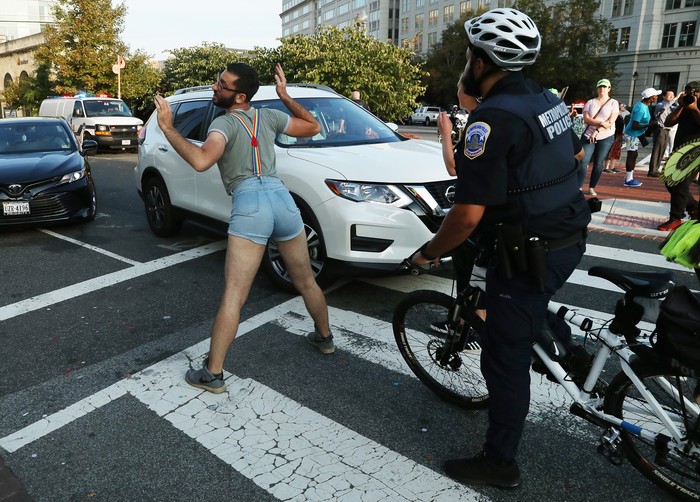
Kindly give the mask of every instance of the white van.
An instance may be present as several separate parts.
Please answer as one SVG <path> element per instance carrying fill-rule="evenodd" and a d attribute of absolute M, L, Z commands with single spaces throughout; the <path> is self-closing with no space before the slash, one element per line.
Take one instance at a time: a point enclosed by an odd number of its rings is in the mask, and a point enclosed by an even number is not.
<path fill-rule="evenodd" d="M 143 121 L 134 117 L 128 107 L 121 99 L 101 97 L 56 97 L 43 100 L 39 111 L 39 116 L 62 117 L 68 122 L 80 141 L 88 139 L 97 141 L 100 147 L 115 149 L 138 149 L 138 134 L 142 127 Z"/>

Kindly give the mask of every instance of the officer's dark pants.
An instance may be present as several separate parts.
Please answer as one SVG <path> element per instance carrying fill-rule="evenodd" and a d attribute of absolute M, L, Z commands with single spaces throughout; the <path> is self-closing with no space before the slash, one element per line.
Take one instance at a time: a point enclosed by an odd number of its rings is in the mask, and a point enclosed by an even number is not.
<path fill-rule="evenodd" d="M 690 187 L 694 176 L 691 176 L 676 185 L 672 186 L 665 185 L 671 196 L 670 203 L 670 219 L 682 219 L 686 211 L 691 217 L 694 217 L 698 204 L 690 191 Z"/>
<path fill-rule="evenodd" d="M 489 422 L 484 449 L 487 457 L 497 461 L 511 462 L 515 459 L 530 401 L 530 372 L 532 346 L 545 318 L 548 303 L 552 295 L 561 287 L 576 268 L 585 250 L 585 241 L 546 254 L 546 260 L 548 268 L 545 278 L 545 294 L 537 291 L 534 281 L 526 274 L 517 274 L 511 279 L 506 279 L 495 262 L 488 267 L 486 281 L 486 304 L 487 314 L 485 335 L 482 339 L 481 369 L 485 378 L 490 397 Z"/>

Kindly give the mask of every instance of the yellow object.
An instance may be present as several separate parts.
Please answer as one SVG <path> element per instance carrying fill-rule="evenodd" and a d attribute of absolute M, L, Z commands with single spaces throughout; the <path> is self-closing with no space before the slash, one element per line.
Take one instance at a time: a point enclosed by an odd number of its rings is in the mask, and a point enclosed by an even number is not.
<path fill-rule="evenodd" d="M 666 243 L 661 250 L 661 254 L 667 258 L 668 260 L 689 268 L 700 268 L 700 227 L 697 220 L 689 220 L 677 228 L 669 237 Z"/>

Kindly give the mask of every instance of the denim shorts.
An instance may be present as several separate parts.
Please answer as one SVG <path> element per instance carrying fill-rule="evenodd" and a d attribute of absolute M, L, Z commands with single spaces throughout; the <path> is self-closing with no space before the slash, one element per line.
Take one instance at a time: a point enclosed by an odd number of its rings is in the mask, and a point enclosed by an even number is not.
<path fill-rule="evenodd" d="M 289 240 L 300 234 L 304 229 L 300 212 L 289 192 L 279 178 L 271 177 L 256 177 L 244 180 L 232 191 L 232 211 L 228 231 L 229 235 L 243 238 L 262 245 L 266 245 L 269 238 L 279 241 Z"/>

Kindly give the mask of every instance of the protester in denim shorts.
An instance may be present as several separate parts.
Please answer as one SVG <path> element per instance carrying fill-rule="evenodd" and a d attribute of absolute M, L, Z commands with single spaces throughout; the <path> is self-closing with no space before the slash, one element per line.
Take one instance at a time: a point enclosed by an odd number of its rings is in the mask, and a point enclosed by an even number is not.
<path fill-rule="evenodd" d="M 278 132 L 294 137 L 310 137 L 320 132 L 320 125 L 307 110 L 288 95 L 284 73 L 279 63 L 275 70 L 276 91 L 281 101 L 291 113 L 291 117 L 281 111 L 271 109 L 257 110 L 249 104 L 259 87 L 258 75 L 252 67 L 242 63 L 231 63 L 212 87 L 214 104 L 227 109 L 226 115 L 218 117 L 211 123 L 206 141 L 200 147 L 188 141 L 173 127 L 170 104 L 158 95 L 155 100 L 158 123 L 164 135 L 179 155 L 198 171 L 203 171 L 218 163 L 223 183 L 233 200 L 225 268 L 225 289 L 212 331 L 209 354 L 201 369 L 190 369 L 184 378 L 191 385 L 215 393 L 224 392 L 223 365 L 228 348 L 235 338 L 240 320 L 240 311 L 246 300 L 263 256 L 269 238 L 274 238 L 293 283 L 302 296 L 315 325 L 314 331 L 308 334 L 307 341 L 326 355 L 335 350 L 329 324 L 327 307 L 323 293 L 316 283 L 311 268 L 303 225 L 299 211 L 288 191 L 276 176 L 274 141 Z"/>

